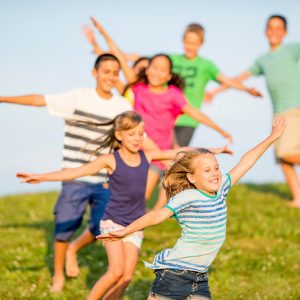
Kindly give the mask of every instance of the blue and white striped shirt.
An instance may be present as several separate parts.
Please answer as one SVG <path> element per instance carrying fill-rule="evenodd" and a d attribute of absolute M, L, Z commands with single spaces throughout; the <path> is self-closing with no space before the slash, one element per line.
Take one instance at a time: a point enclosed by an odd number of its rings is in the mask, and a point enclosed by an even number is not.
<path fill-rule="evenodd" d="M 197 189 L 188 189 L 174 196 L 165 207 L 169 208 L 173 212 L 175 217 L 182 229 L 182 234 L 173 248 L 164 250 L 156 255 L 152 264 L 146 263 L 147 267 L 155 269 L 169 269 L 190 270 L 200 272 L 206 272 L 214 260 L 225 240 L 226 234 L 226 225 L 227 213 L 226 198 L 231 186 L 230 174 L 226 174 L 222 178 L 221 186 L 216 195 L 212 196 L 208 195 Z"/>

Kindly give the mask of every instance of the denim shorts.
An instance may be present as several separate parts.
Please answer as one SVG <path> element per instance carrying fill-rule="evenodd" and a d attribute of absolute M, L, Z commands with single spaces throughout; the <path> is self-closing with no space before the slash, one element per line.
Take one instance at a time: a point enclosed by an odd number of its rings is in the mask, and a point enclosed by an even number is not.
<path fill-rule="evenodd" d="M 90 206 L 89 231 L 95 236 L 100 235 L 99 227 L 99 223 L 102 218 L 110 196 L 110 191 L 100 183 L 94 184 L 76 181 L 72 181 L 68 182 L 63 182 L 62 189 L 54 209 L 55 221 L 55 239 L 61 241 L 69 241 L 74 232 L 80 227 L 85 212 L 88 205 Z"/>
<path fill-rule="evenodd" d="M 210 292 L 208 284 L 208 278 L 207 273 L 201 273 L 193 271 L 183 270 L 164 269 L 155 270 L 156 277 L 153 283 L 150 295 L 155 298 L 159 300 L 170 300 L 201 299 L 206 300 L 211 299 Z"/>

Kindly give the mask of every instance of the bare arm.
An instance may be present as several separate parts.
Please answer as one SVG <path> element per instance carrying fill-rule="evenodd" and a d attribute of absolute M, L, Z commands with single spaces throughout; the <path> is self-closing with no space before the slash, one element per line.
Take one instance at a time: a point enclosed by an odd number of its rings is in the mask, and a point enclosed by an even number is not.
<path fill-rule="evenodd" d="M 169 160 L 174 159 L 179 152 L 186 151 L 190 151 L 195 149 L 196 148 L 188 147 L 180 147 L 182 148 L 178 148 L 169 150 L 153 150 L 145 151 L 145 154 L 148 160 L 148 161 L 157 160 Z"/>
<path fill-rule="evenodd" d="M 90 26 L 86 25 L 84 25 L 83 28 L 83 33 L 85 36 L 87 40 L 92 47 L 93 51 L 96 55 L 100 55 L 106 52 L 102 50 L 96 40 L 95 35 L 93 30 Z"/>
<path fill-rule="evenodd" d="M 228 133 L 225 131 L 209 118 L 204 114 L 193 107 L 190 105 L 188 104 L 183 107 L 182 111 L 198 122 L 203 124 L 215 130 L 220 133 L 223 137 L 228 139 L 230 143 L 231 141 L 232 143 L 232 136 Z"/>
<path fill-rule="evenodd" d="M 95 27 L 104 38 L 106 41 L 110 49 L 111 53 L 115 55 L 119 60 L 121 65 L 122 70 L 127 81 L 130 83 L 134 82 L 136 79 L 136 77 L 133 70 L 127 63 L 125 58 L 123 54 L 116 44 L 104 28 L 95 18 L 91 17 L 91 19 Z"/>
<path fill-rule="evenodd" d="M 206 102 L 210 102 L 217 94 L 222 92 L 233 86 L 228 85 L 228 80 L 226 80 L 227 76 L 224 82 L 224 78 L 223 77 L 223 82 L 218 78 L 221 84 L 220 86 L 213 90 L 205 93 L 205 100 Z M 230 79 L 231 83 L 233 81 L 236 83 L 240 83 L 253 75 L 248 71 L 247 71 L 232 79 Z M 255 91 L 256 90 L 250 89 L 251 90 Z M 221 74 L 221 76 L 225 76 L 223 75 Z"/>
<path fill-rule="evenodd" d="M 239 181 L 242 176 L 252 167 L 268 148 L 281 136 L 285 128 L 284 119 L 278 117 L 274 119 L 271 133 L 268 137 L 255 147 L 249 151 L 243 156 L 239 162 L 229 173 L 231 177 L 232 185 Z"/>
<path fill-rule="evenodd" d="M 158 224 L 162 222 L 173 215 L 174 214 L 170 209 L 166 208 L 162 208 L 158 210 L 153 210 L 138 219 L 123 229 L 121 230 L 110 232 L 109 234 L 105 235 L 100 235 L 95 238 L 108 241 L 111 240 L 117 240 L 122 238 L 130 234 L 148 227 Z"/>
<path fill-rule="evenodd" d="M 0 97 L 0 102 L 10 103 L 23 105 L 36 106 L 45 106 L 46 104 L 45 97 L 42 95 L 37 95 L 33 94 L 33 95 L 20 96 L 6 97 Z"/>
<path fill-rule="evenodd" d="M 48 181 L 66 181 L 81 177 L 98 173 L 101 169 L 105 168 L 112 169 L 113 161 L 112 154 L 103 155 L 91 162 L 83 165 L 81 167 L 64 169 L 48 173 L 39 174 L 17 173 L 17 177 L 21 179 L 21 182 L 31 183 L 33 184 Z"/>

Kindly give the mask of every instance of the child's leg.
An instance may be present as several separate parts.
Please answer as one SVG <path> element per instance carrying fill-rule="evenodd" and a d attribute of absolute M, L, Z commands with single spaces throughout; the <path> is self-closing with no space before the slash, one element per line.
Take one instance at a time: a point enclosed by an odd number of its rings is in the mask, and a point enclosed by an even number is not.
<path fill-rule="evenodd" d="M 286 162 L 292 164 L 300 165 L 300 154 L 296 154 L 292 155 L 288 155 L 283 157 L 282 159 Z"/>
<path fill-rule="evenodd" d="M 103 243 L 107 253 L 108 261 L 108 268 L 105 274 L 97 281 L 92 289 L 89 294 L 87 300 L 93 300 L 100 299 L 120 278 L 123 275 L 125 266 L 124 247 L 123 241 L 115 241 L 111 242 L 105 242 Z"/>
<path fill-rule="evenodd" d="M 83 215 L 89 199 L 85 184 L 78 184 L 73 182 L 63 183 L 63 187 L 54 209 L 55 221 L 55 231 L 54 254 L 54 275 L 53 273 L 51 292 L 58 292 L 63 289 L 64 281 L 64 268 L 65 256 L 69 241 L 74 232 L 80 227 Z"/>
<path fill-rule="evenodd" d="M 160 176 L 160 174 L 156 171 L 155 171 L 150 168 L 148 172 L 147 183 L 146 189 L 146 193 L 145 197 L 147 202 L 150 198 L 159 180 Z"/>
<path fill-rule="evenodd" d="M 68 246 L 68 242 L 55 241 L 54 244 L 54 274 L 52 280 L 51 292 L 55 292 L 54 293 L 62 291 L 64 284 L 65 279 L 64 278 L 64 270 L 65 254 Z"/>
<path fill-rule="evenodd" d="M 68 248 L 66 252 L 66 274 L 71 277 L 75 277 L 78 276 L 80 270 L 78 265 L 77 258 L 77 252 L 81 249 L 95 241 L 95 237 L 94 236 L 90 231 L 89 229 L 86 229 L 79 237 L 70 243 Z"/>
<path fill-rule="evenodd" d="M 125 242 L 124 244 L 125 266 L 124 272 L 122 276 L 118 281 L 106 294 L 104 298 L 106 300 L 116 300 L 120 299 L 123 293 L 126 288 L 130 283 L 137 263 L 139 254 L 139 250 L 136 246 L 129 242 Z"/>
<path fill-rule="evenodd" d="M 89 228 L 84 231 L 78 238 L 70 243 L 66 255 L 66 274 L 71 277 L 76 277 L 79 273 L 79 268 L 77 260 L 77 252 L 81 249 L 95 241 L 95 236 L 100 235 L 99 226 L 100 220 L 102 219 L 105 209 L 110 197 L 110 193 L 107 187 L 102 184 L 90 184 L 88 187 L 90 200 L 89 201 L 91 209 L 90 213 Z"/>
<path fill-rule="evenodd" d="M 297 173 L 294 166 L 290 164 L 284 163 L 282 161 L 281 166 L 283 171 L 286 178 L 287 183 L 292 194 L 293 200 L 292 199 L 292 204 L 295 204 L 295 206 L 300 206 L 300 185 Z"/>

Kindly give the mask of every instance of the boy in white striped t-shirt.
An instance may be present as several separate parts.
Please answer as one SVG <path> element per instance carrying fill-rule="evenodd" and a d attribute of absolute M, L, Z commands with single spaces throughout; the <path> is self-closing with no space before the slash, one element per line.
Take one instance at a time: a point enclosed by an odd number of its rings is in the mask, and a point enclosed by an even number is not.
<path fill-rule="evenodd" d="M 119 114 L 132 109 L 130 105 L 122 96 L 112 94 L 112 90 L 117 82 L 120 68 L 120 64 L 117 58 L 111 54 L 103 54 L 97 58 L 92 73 L 96 81 L 96 88 L 79 88 L 57 95 L 35 95 L 8 97 L 0 97 L 0 102 L 11 103 L 34 106 L 47 106 L 49 114 L 63 118 L 65 122 L 64 134 L 63 167 L 67 168 L 78 167 L 95 158 L 94 153 L 98 146 L 93 141 L 102 137 L 110 128 L 99 129 L 94 127 L 93 122 L 103 122 L 111 120 Z M 74 278 L 79 272 L 76 255 L 81 248 L 95 241 L 95 236 L 99 235 L 99 224 L 110 196 L 106 183 L 106 176 L 104 172 L 90 176 L 83 177 L 73 181 L 63 183 L 63 187 L 54 209 L 55 221 L 54 266 L 54 272 L 51 288 L 52 292 L 58 292 L 62 290 L 64 285 L 64 265 L 66 256 L 66 274 Z M 90 205 L 90 218 L 88 227 L 76 240 L 69 244 L 70 239 L 75 231 L 80 227 L 87 205 Z"/>
<path fill-rule="evenodd" d="M 173 248 L 164 250 L 156 255 L 152 264 L 146 263 L 147 267 L 155 269 L 156 276 L 148 300 L 157 300 L 210 299 L 207 272 L 225 240 L 226 232 L 226 218 L 227 214 L 226 199 L 230 187 L 238 181 L 256 162 L 265 151 L 282 135 L 285 126 L 283 118 L 274 118 L 271 134 L 263 141 L 244 155 L 238 164 L 226 175 L 222 176 L 215 156 L 208 149 L 200 149 L 196 151 L 185 152 L 181 157 L 177 159 L 166 173 L 163 182 L 169 201 L 164 208 L 150 212 L 121 230 L 111 232 L 96 238 L 108 241 L 116 240 L 152 225 L 158 224 L 170 217 L 174 216 L 182 229 L 182 234 Z"/>

